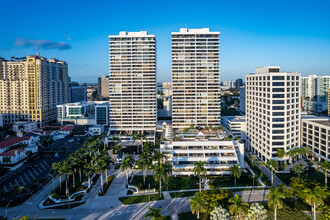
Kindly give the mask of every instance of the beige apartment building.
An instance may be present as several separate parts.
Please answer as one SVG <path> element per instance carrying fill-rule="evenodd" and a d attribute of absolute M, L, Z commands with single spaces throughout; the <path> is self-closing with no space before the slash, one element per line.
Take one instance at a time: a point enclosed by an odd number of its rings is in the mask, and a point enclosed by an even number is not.
<path fill-rule="evenodd" d="M 68 66 L 66 62 L 55 59 L 48 60 L 44 57 L 40 57 L 38 53 L 37 55 L 31 55 L 26 57 L 26 60 L 10 61 L 0 58 L 0 112 L 3 116 L 4 124 L 7 124 L 22 120 L 35 121 L 40 127 L 45 123 L 56 120 L 56 104 L 62 104 L 68 101 Z"/>
<path fill-rule="evenodd" d="M 172 32 L 172 86 L 173 90 L 172 101 L 172 116 L 173 128 L 178 128 L 189 127 L 190 125 L 199 126 L 216 126 L 220 125 L 220 88 L 219 63 L 220 59 L 219 42 L 219 38 L 220 32 L 210 32 L 209 28 L 193 29 L 181 28 L 179 32 Z"/>
<path fill-rule="evenodd" d="M 157 108 L 156 99 L 156 42 L 155 35 L 149 35 L 146 31 L 134 32 L 127 32 L 123 31 L 116 35 L 109 35 L 110 63 L 110 82 L 109 86 L 110 94 L 110 134 L 120 134 L 130 136 L 135 133 L 142 133 L 148 136 L 154 136 L 156 123 L 156 112 Z"/>
<path fill-rule="evenodd" d="M 110 93 L 109 92 L 109 76 L 102 76 L 98 78 L 98 90 L 99 90 L 98 92 L 100 97 L 108 98 Z"/>

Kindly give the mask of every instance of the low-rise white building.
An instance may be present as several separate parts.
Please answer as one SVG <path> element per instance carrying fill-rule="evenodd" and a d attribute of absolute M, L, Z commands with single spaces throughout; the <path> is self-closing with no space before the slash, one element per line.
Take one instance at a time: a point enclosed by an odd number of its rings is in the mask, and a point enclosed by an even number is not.
<path fill-rule="evenodd" d="M 89 132 L 89 135 L 93 136 L 97 135 L 101 135 L 104 131 L 104 126 L 91 126 L 93 127 L 89 127 L 88 134 Z"/>
<path fill-rule="evenodd" d="M 57 105 L 57 120 L 63 125 L 67 124 L 84 125 L 109 125 L 109 103 L 104 101 L 90 101 L 88 102 L 84 102 L 68 103 L 60 105 Z"/>
<path fill-rule="evenodd" d="M 24 159 L 28 156 L 28 151 L 31 151 L 31 153 L 35 153 L 38 151 L 38 147 L 37 143 L 39 139 L 38 137 L 30 136 L 25 136 L 21 137 L 16 136 L 12 137 L 9 137 L 9 138 L 5 140 L 0 142 L 0 163 L 3 164 L 9 164 L 7 165 L 15 164 Z"/>
<path fill-rule="evenodd" d="M 34 131 L 38 129 L 37 123 L 36 122 L 20 121 L 19 122 L 15 122 L 13 125 L 13 131 L 17 133 L 19 131 L 26 132 L 30 132 Z"/>
<path fill-rule="evenodd" d="M 224 135 L 220 130 L 200 131 L 193 129 L 187 130 L 177 129 L 173 132 L 174 134 L 169 141 L 163 141 L 160 146 L 160 151 L 166 153 L 168 157 L 168 161 L 172 163 L 172 175 L 194 175 L 194 162 L 199 161 L 204 161 L 207 172 L 207 175 L 230 175 L 230 167 L 236 164 L 240 165 L 241 168 L 244 168 L 244 143 L 240 141 L 222 141 Z"/>
<path fill-rule="evenodd" d="M 245 141 L 246 139 L 246 120 L 245 116 L 223 116 L 222 118 L 224 126 L 235 136 L 241 140 Z"/>

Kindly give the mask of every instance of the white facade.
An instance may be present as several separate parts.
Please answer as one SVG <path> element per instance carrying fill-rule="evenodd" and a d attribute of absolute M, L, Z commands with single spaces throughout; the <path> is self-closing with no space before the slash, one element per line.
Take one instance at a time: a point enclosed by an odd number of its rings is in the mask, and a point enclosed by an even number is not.
<path fill-rule="evenodd" d="M 92 101 L 86 102 L 67 103 L 62 105 L 57 105 L 57 119 L 62 125 L 66 124 L 85 125 L 108 125 L 109 121 L 109 103 L 105 101 Z"/>
<path fill-rule="evenodd" d="M 88 134 L 89 132 L 89 135 L 93 136 L 97 135 L 101 135 L 104 131 L 104 126 L 92 126 L 94 127 L 89 127 Z"/>
<path fill-rule="evenodd" d="M 244 116 L 222 116 L 222 120 L 226 122 L 225 125 L 230 132 L 235 136 L 241 140 L 245 141 L 246 139 L 246 117 Z"/>
<path fill-rule="evenodd" d="M 316 113 L 320 113 L 326 110 L 327 110 L 328 92 L 328 88 L 330 88 L 330 76 L 324 76 L 310 75 L 307 77 L 301 77 L 301 91 L 302 103 L 303 103 L 302 107 L 304 111 L 312 111 Z"/>
<path fill-rule="evenodd" d="M 110 93 L 110 131 L 113 133 L 122 133 L 130 135 L 134 133 L 154 133 L 156 125 L 156 113 L 157 107 L 156 102 L 156 42 L 155 35 L 150 35 L 145 31 L 139 32 L 120 32 L 119 35 L 109 35 L 110 53 L 110 83 L 109 87 Z"/>
<path fill-rule="evenodd" d="M 310 118 L 306 117 L 307 118 L 302 118 L 301 137 L 301 146 L 304 147 L 309 147 L 311 148 L 313 152 L 313 156 L 318 160 L 328 160 L 330 163 L 330 123 L 329 118 L 313 117 Z"/>
<path fill-rule="evenodd" d="M 300 94 L 299 87 L 300 77 L 300 73 L 296 72 L 280 72 L 280 67 L 276 66 L 257 68 L 255 74 L 246 75 L 246 109 L 247 131 L 247 147 L 258 157 L 263 160 L 278 159 L 277 154 L 277 149 L 284 149 L 286 153 L 291 149 L 299 146 L 300 118 L 300 104 L 299 100 Z"/>
<path fill-rule="evenodd" d="M 223 81 L 222 84 L 224 87 L 225 85 L 227 89 L 231 89 L 236 87 L 235 82 L 232 80 L 225 80 L 227 81 Z"/>
<path fill-rule="evenodd" d="M 222 134 L 218 133 L 221 131 L 192 131 L 186 132 L 177 130 L 173 132 L 178 132 L 173 138 L 172 133 L 172 127 L 170 126 L 165 129 L 164 137 L 169 141 L 163 141 L 160 146 L 160 151 L 166 153 L 168 157 L 168 161 L 172 164 L 172 175 L 194 175 L 193 169 L 194 167 L 194 162 L 201 161 L 206 162 L 205 167 L 207 171 L 207 175 L 219 175 L 230 174 L 230 167 L 236 164 L 240 165 L 241 168 L 244 168 L 244 143 L 240 141 L 221 141 Z"/>
<path fill-rule="evenodd" d="M 37 124 L 38 123 L 32 122 L 23 121 L 21 122 L 17 122 L 13 124 L 13 131 L 17 133 L 17 132 L 21 130 L 21 131 L 26 132 L 31 132 L 38 129 Z M 20 129 L 21 126 L 23 126 L 23 129 Z"/>
<path fill-rule="evenodd" d="M 220 32 L 210 32 L 209 28 L 193 29 L 181 28 L 179 32 L 172 32 L 172 85 L 173 89 L 172 110 L 172 114 L 173 128 L 178 128 L 189 127 L 190 125 L 207 126 L 218 126 L 220 123 L 220 87 L 219 64 L 220 60 L 219 41 Z"/>

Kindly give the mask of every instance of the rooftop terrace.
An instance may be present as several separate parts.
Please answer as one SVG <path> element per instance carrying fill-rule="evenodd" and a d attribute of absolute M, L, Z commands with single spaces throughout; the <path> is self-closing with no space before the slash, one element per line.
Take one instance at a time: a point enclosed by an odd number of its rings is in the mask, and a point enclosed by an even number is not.
<path fill-rule="evenodd" d="M 174 134 L 173 141 L 230 141 L 230 139 L 225 133 L 220 130 L 222 129 L 214 128 L 210 129 L 208 128 L 204 129 L 190 128 L 185 128 L 183 129 L 178 129 L 174 130 Z"/>

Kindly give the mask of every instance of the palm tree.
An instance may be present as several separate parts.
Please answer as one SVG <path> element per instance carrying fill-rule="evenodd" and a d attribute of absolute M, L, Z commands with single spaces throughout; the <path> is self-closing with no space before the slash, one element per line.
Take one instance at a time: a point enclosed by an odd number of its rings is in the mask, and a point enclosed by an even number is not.
<path fill-rule="evenodd" d="M 84 156 L 85 158 L 84 154 L 81 154 L 80 157 L 79 155 L 77 159 L 78 169 L 80 180 L 81 183 L 82 179 L 81 181 L 82 174 L 82 169 L 84 165 L 84 158 L 85 160 Z"/>
<path fill-rule="evenodd" d="M 236 193 L 235 196 L 231 198 L 229 198 L 228 202 L 231 203 L 232 203 L 229 207 L 229 212 L 231 215 L 235 215 L 238 220 L 240 216 L 245 213 L 248 206 L 248 202 L 247 204 L 241 197 L 239 197 Z"/>
<path fill-rule="evenodd" d="M 172 166 L 169 162 L 165 162 L 163 165 L 164 171 L 167 177 L 166 180 L 167 178 L 167 191 L 168 189 L 168 185 L 169 175 L 172 171 Z"/>
<path fill-rule="evenodd" d="M 119 152 L 120 150 L 121 152 L 122 146 L 118 144 L 119 145 L 115 145 L 113 148 L 113 152 L 114 154 L 118 154 Z"/>
<path fill-rule="evenodd" d="M 88 177 L 88 181 L 89 187 L 88 187 L 90 190 L 91 186 L 91 176 L 95 171 L 95 169 L 93 165 L 89 164 L 87 166 L 86 164 L 84 171 Z"/>
<path fill-rule="evenodd" d="M 281 159 L 281 163 L 282 165 L 282 160 L 285 156 L 286 154 L 284 149 L 278 149 L 277 152 L 278 159 L 279 158 Z"/>
<path fill-rule="evenodd" d="M 199 180 L 199 191 L 201 191 L 201 177 L 206 175 L 207 173 L 207 171 L 205 167 L 206 162 L 202 161 L 198 161 L 194 162 L 194 169 L 193 169 L 195 176 L 198 176 Z"/>
<path fill-rule="evenodd" d="M 165 153 L 166 152 L 155 151 L 153 156 L 153 160 L 159 162 L 157 163 L 162 164 L 163 161 L 167 159 L 167 157 Z"/>
<path fill-rule="evenodd" d="M 153 174 L 154 174 L 153 176 L 155 181 L 158 182 L 159 182 L 159 187 L 160 197 L 161 195 L 161 184 L 162 180 L 165 181 L 166 179 L 166 175 L 163 167 L 159 164 L 155 164 L 153 167 Z"/>
<path fill-rule="evenodd" d="M 105 163 L 105 168 L 104 166 L 105 170 L 105 173 L 106 183 L 108 183 L 108 169 L 110 169 L 110 162 L 112 162 L 111 157 L 110 157 L 106 154 L 105 153 L 103 159 Z"/>
<path fill-rule="evenodd" d="M 269 190 L 267 196 L 266 194 L 266 198 L 268 201 L 268 206 L 274 208 L 274 219 L 276 220 L 277 218 L 277 213 L 276 215 L 277 209 L 281 209 L 283 206 L 283 199 L 285 199 L 285 195 L 281 192 L 279 187 L 274 187 Z"/>
<path fill-rule="evenodd" d="M 141 154 L 140 157 L 139 161 L 137 161 L 137 164 L 138 168 L 142 170 L 143 172 L 143 183 L 145 186 L 145 180 L 148 170 L 149 166 L 150 168 L 151 163 L 150 159 L 144 154 Z"/>
<path fill-rule="evenodd" d="M 120 138 L 118 136 L 114 136 L 110 138 L 111 141 L 111 145 L 115 145 L 116 142 L 119 142 Z"/>
<path fill-rule="evenodd" d="M 254 161 L 258 158 L 254 155 L 251 155 L 251 159 L 254 164 Z"/>
<path fill-rule="evenodd" d="M 150 218 L 150 220 L 162 220 L 163 218 L 163 216 L 159 213 L 163 210 L 162 209 L 160 206 L 158 209 L 155 209 L 151 207 L 149 207 L 150 213 L 148 213 L 145 215 L 144 216 L 145 220 L 146 218 Z"/>
<path fill-rule="evenodd" d="M 235 188 L 236 186 L 236 181 L 237 177 L 239 180 L 240 176 L 241 178 L 242 170 L 239 166 L 239 165 L 236 164 L 236 165 L 231 166 L 230 169 L 230 173 L 233 177 L 234 175 L 235 181 Z"/>
<path fill-rule="evenodd" d="M 68 185 L 68 180 L 70 175 L 73 174 L 72 168 L 70 163 L 68 161 L 64 161 L 62 164 L 62 170 L 64 175 L 65 173 L 66 179 L 66 194 L 69 194 Z"/>
<path fill-rule="evenodd" d="M 326 171 L 330 170 L 330 164 L 326 159 L 325 161 L 320 163 L 320 166 L 322 170 L 323 168 L 325 179 L 325 184 L 327 188 L 327 181 L 328 177 L 327 176 L 328 172 Z"/>
<path fill-rule="evenodd" d="M 308 188 L 304 190 L 306 202 L 311 206 L 313 206 L 314 220 L 316 220 L 316 211 L 317 207 L 324 204 L 324 203 L 323 199 L 327 197 L 326 188 L 324 188 L 320 186 L 316 186 L 312 189 L 310 189 Z"/>
<path fill-rule="evenodd" d="M 291 165 L 293 163 L 293 159 L 296 155 L 296 153 L 294 149 L 292 149 L 285 154 L 289 157 Z"/>
<path fill-rule="evenodd" d="M 198 213 L 197 214 L 197 219 L 199 219 L 199 216 L 200 212 L 204 212 L 205 211 L 205 207 L 204 200 L 201 194 L 197 192 L 198 193 L 195 193 L 194 197 L 190 198 L 190 206 L 192 214 Z"/>
<path fill-rule="evenodd" d="M 124 161 L 123 160 L 120 166 L 120 170 L 123 171 L 127 172 L 126 173 L 126 181 L 128 185 L 128 171 L 133 168 L 134 162 L 135 162 L 133 157 L 131 156 L 129 156 L 125 158 Z"/>
<path fill-rule="evenodd" d="M 108 135 L 104 132 L 104 134 L 103 132 L 100 136 L 103 140 L 104 147 L 104 151 L 106 148 L 106 139 Z"/>
<path fill-rule="evenodd" d="M 304 153 L 306 156 L 308 160 L 308 158 L 310 157 L 308 156 L 313 154 L 313 150 L 309 147 L 305 147 L 302 149 L 304 149 Z"/>
<path fill-rule="evenodd" d="M 261 160 L 257 162 L 257 165 L 261 167 L 265 166 L 266 164 L 262 161 Z"/>
<path fill-rule="evenodd" d="M 300 164 L 295 165 L 292 169 L 298 176 L 298 178 L 300 178 L 300 174 L 304 171 L 304 166 Z"/>
<path fill-rule="evenodd" d="M 54 173 L 57 173 L 59 177 L 60 183 L 60 192 L 61 190 L 62 176 L 64 173 L 63 167 L 61 162 L 57 162 L 59 163 L 54 163 L 52 164 L 52 168 L 54 171 Z"/>
<path fill-rule="evenodd" d="M 105 168 L 107 165 L 105 161 L 101 158 L 99 160 L 98 158 L 95 168 L 99 173 L 99 174 L 101 177 L 101 190 L 103 193 L 103 173 L 105 169 Z"/>
<path fill-rule="evenodd" d="M 270 160 L 268 161 L 267 161 L 266 165 L 271 168 L 272 175 L 271 176 L 271 183 L 273 186 L 273 179 L 275 170 L 278 169 L 278 162 L 275 160 Z"/>
<path fill-rule="evenodd" d="M 143 149 L 143 140 L 146 140 L 146 136 L 143 134 L 134 134 L 132 138 L 134 141 L 140 141 L 140 143 Z M 137 150 L 139 153 L 139 147 L 138 145 Z"/>

